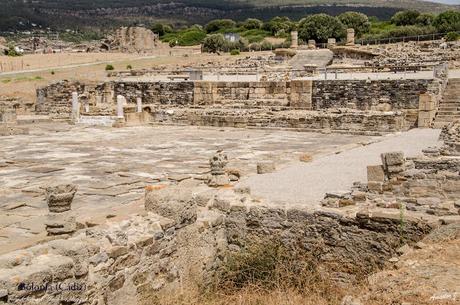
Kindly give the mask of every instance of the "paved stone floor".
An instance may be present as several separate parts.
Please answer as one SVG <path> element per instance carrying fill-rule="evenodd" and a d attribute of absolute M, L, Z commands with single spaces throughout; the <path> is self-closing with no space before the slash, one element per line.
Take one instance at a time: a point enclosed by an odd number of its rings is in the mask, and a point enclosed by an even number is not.
<path fill-rule="evenodd" d="M 31 135 L 0 137 L 0 253 L 44 238 L 44 220 L 47 210 L 44 194 L 44 187 L 51 183 L 71 182 L 77 184 L 79 188 L 71 209 L 77 213 L 77 221 L 97 223 L 108 218 L 141 211 L 144 187 L 149 184 L 173 183 L 190 177 L 203 178 L 209 171 L 208 158 L 218 149 L 222 149 L 229 155 L 230 161 L 228 167 L 238 168 L 246 177 L 255 174 L 257 161 L 274 160 L 279 168 L 298 160 L 300 155 L 307 153 L 316 156 L 329 154 L 379 140 L 379 137 L 356 136 L 337 134 L 305 133 L 285 131 L 270 131 L 242 129 L 168 126 L 134 127 L 118 129 L 98 127 L 73 126 L 65 123 L 31 125 Z"/>

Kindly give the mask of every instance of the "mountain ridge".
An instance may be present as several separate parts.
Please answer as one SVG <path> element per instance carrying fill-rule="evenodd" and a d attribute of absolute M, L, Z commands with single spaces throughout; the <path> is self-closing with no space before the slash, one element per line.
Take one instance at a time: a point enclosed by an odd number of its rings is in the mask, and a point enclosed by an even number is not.
<path fill-rule="evenodd" d="M 0 31 L 30 28 L 34 26 L 51 27 L 59 29 L 89 27 L 102 28 L 143 23 L 147 24 L 158 21 L 170 22 L 176 24 L 191 24 L 196 23 L 203 24 L 213 19 L 224 18 L 231 18 L 239 21 L 251 17 L 267 20 L 275 16 L 287 16 L 293 19 L 299 19 L 306 15 L 323 12 L 333 15 L 352 10 L 362 12 L 370 16 L 375 16 L 381 19 L 387 19 L 399 10 L 408 9 L 416 9 L 420 11 L 437 12 L 449 9 L 459 10 L 460 6 L 454 6 L 417 0 L 374 0 L 370 1 L 356 0 L 235 0 L 215 2 L 214 0 L 129 0 L 81 0 L 77 1 L 41 0 L 30 1 L 26 0 L 4 0 L 0 14 Z"/>

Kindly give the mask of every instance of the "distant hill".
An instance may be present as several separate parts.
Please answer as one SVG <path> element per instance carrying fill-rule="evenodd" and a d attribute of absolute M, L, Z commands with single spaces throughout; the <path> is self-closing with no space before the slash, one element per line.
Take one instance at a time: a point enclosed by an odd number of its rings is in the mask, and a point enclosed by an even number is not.
<path fill-rule="evenodd" d="M 278 15 L 298 19 L 308 14 L 323 12 L 334 15 L 350 10 L 359 11 L 371 16 L 375 16 L 381 19 L 387 19 L 400 9 L 416 9 L 422 11 L 437 12 L 453 8 L 458 10 L 460 6 L 450 6 L 438 3 L 413 0 L 245 0 L 229 0 L 225 1 L 205 0 L 64 0 L 2 0 L 0 7 L 0 31 L 5 31 L 17 29 L 28 29 L 40 26 L 61 29 L 71 28 L 72 29 L 86 27 L 109 28 L 125 24 L 137 24 L 142 23 L 149 24 L 155 21 L 164 21 L 176 24 L 190 24 L 197 23 L 202 24 L 216 18 L 231 18 L 237 20 L 243 20 L 250 17 L 266 20 Z"/>

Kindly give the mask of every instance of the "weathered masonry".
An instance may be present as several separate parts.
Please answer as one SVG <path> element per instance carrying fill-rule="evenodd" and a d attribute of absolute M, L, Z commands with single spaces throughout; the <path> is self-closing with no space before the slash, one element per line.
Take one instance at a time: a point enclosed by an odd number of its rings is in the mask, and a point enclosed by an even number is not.
<path fill-rule="evenodd" d="M 390 132 L 416 126 L 419 109 L 419 99 L 421 94 L 430 94 L 437 105 L 444 87 L 442 80 L 436 79 L 420 79 L 418 80 L 357 80 L 323 81 L 300 80 L 282 81 L 236 82 L 208 81 L 146 82 L 118 81 L 99 84 L 84 84 L 64 81 L 37 90 L 37 112 L 47 114 L 56 119 L 69 119 L 71 115 L 71 92 L 77 92 L 81 109 L 79 113 L 85 116 L 115 116 L 117 112 L 117 97 L 122 96 L 123 115 L 135 112 L 148 112 L 148 120 L 157 123 L 242 127 L 312 129 L 321 129 Z"/>

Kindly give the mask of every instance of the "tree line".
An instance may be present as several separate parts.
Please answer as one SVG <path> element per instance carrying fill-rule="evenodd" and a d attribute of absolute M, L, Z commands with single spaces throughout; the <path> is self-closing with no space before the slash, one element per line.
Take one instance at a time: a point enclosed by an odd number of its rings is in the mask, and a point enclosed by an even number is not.
<path fill-rule="evenodd" d="M 323 13 L 309 15 L 297 21 L 292 20 L 287 17 L 275 17 L 265 22 L 259 19 L 251 18 L 238 22 L 231 19 L 215 19 L 202 26 L 196 24 L 189 27 L 184 27 L 176 29 L 170 24 L 158 23 L 153 24 L 151 28 L 153 32 L 157 33 L 162 41 L 169 43 L 172 48 L 177 45 L 184 46 L 202 44 L 204 51 L 213 52 L 237 50 L 241 51 L 254 50 L 267 50 L 279 47 L 286 47 L 290 45 L 290 32 L 294 30 L 298 31 L 298 36 L 301 43 L 312 39 L 318 42 L 327 42 L 327 38 L 334 38 L 339 41 L 346 38 L 346 28 L 354 28 L 357 38 L 370 39 L 379 39 L 389 37 L 413 36 L 434 33 L 450 33 L 446 36 L 451 40 L 458 37 L 457 33 L 460 29 L 460 11 L 446 11 L 439 14 L 421 13 L 415 10 L 407 10 L 395 13 L 389 21 L 380 21 L 374 17 L 369 17 L 363 13 L 351 11 L 343 13 L 337 16 L 333 16 Z M 284 39 L 277 43 L 266 41 L 267 36 Z M 230 33 L 238 39 L 231 41 L 223 35 Z"/>

